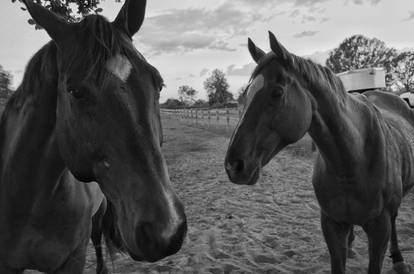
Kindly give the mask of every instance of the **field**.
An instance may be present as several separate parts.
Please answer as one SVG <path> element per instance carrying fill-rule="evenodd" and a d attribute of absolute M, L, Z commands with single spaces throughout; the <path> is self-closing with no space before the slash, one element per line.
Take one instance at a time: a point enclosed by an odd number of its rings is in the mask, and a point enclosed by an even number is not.
<path fill-rule="evenodd" d="M 229 138 L 228 131 L 215 128 L 199 128 L 192 124 L 185 124 L 174 119 L 164 117 L 163 121 L 165 138 L 164 151 L 169 167 L 171 179 L 175 189 L 185 205 L 189 228 L 188 235 L 180 252 L 157 263 L 150 264 L 134 262 L 125 255 L 119 255 L 112 264 L 108 258 L 107 262 L 111 273 L 297 273 L 329 273 L 330 268 L 328 252 L 319 226 L 319 210 L 310 181 L 313 163 L 313 156 L 310 151 L 308 138 L 286 149 L 270 162 L 264 170 L 260 180 L 256 186 L 238 186 L 229 182 L 223 167 L 223 161 Z M 410 193 L 406 198 L 401 211 L 398 226 L 403 255 L 408 262 L 414 263 L 414 246 L 413 197 Z M 347 273 L 366 273 L 368 261 L 366 237 L 362 230 L 357 227 L 355 243 L 356 257 L 347 261 Z M 95 260 L 94 249 L 89 247 L 85 274 L 95 273 Z M 391 269 L 391 261 L 387 256 L 384 266 L 384 273 Z"/>
<path fill-rule="evenodd" d="M 154 264 L 134 262 L 126 256 L 120 255 L 114 262 L 111 272 L 116 273 L 301 273 L 329 273 L 330 268 L 328 252 L 319 226 L 319 210 L 310 181 L 313 163 L 313 156 L 309 149 L 309 141 L 305 140 L 286 149 L 265 168 L 258 184 L 254 186 L 238 186 L 229 182 L 223 167 L 223 160 L 229 139 L 228 135 L 185 125 L 173 119 L 163 119 L 165 139 L 164 151 L 169 167 L 171 179 L 178 194 L 185 205 L 189 228 L 187 239 L 179 253 Z M 401 244 L 406 261 L 414 263 L 414 246 L 413 197 L 411 193 L 406 198 L 401 211 L 398 225 Z M 356 258 L 347 260 L 347 273 L 366 273 L 368 263 L 366 238 L 361 229 L 357 227 L 355 243 Z M 86 273 L 94 273 L 95 267 L 93 250 L 89 249 Z M 387 256 L 384 266 L 384 272 L 391 269 L 391 261 Z"/>

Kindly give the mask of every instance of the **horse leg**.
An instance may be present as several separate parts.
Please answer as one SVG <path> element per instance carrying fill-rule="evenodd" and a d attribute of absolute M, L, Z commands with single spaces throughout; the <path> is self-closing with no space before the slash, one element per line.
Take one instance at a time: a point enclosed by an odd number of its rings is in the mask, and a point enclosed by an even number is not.
<path fill-rule="evenodd" d="M 352 246 L 353 242 L 355 238 L 354 233 L 354 227 L 352 224 L 348 238 L 348 250 L 347 254 L 348 258 L 354 258 L 356 257 L 356 253 L 353 251 Z"/>
<path fill-rule="evenodd" d="M 88 235 L 85 239 L 70 255 L 66 261 L 60 268 L 53 272 L 53 274 L 81 274 L 83 273 L 86 261 L 86 257 L 87 245 L 89 241 L 89 233 Z"/>
<path fill-rule="evenodd" d="M 348 245 L 347 239 L 352 227 L 352 225 L 342 223 L 338 223 L 333 220 L 329 217 L 323 213 L 321 213 L 321 224 L 324 237 L 327 244 L 330 255 L 331 261 L 331 272 L 334 274 L 345 274 L 345 269 Z"/>
<path fill-rule="evenodd" d="M 406 274 L 411 272 L 411 267 L 407 264 L 405 264 L 398 245 L 398 240 L 396 232 L 396 227 L 395 223 L 396 221 L 397 213 L 396 213 L 391 216 L 391 229 L 390 250 L 390 258 L 392 258 L 393 265 L 393 269 L 396 273 L 401 274 Z"/>
<path fill-rule="evenodd" d="M 383 262 L 391 232 L 391 219 L 388 211 L 384 210 L 378 217 L 364 225 L 363 224 L 363 228 L 367 234 L 368 238 L 369 257 L 369 261 L 368 274 L 380 274 Z"/>
<path fill-rule="evenodd" d="M 105 264 L 104 258 L 103 257 L 101 241 L 103 232 L 102 231 L 102 223 L 104 215 L 106 211 L 106 199 L 103 199 L 103 200 L 98 210 L 92 218 L 92 226 L 91 239 L 93 243 L 95 249 L 97 265 L 96 269 L 96 273 L 99 274 L 107 274 L 108 270 Z"/>

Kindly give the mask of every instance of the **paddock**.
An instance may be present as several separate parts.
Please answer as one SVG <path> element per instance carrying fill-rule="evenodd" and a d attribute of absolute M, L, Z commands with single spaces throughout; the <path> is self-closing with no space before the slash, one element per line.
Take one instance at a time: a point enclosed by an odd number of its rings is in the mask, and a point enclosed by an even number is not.
<path fill-rule="evenodd" d="M 184 123 L 172 117 L 163 115 L 164 135 L 164 150 L 174 188 L 184 204 L 188 218 L 188 235 L 181 250 L 177 254 L 152 264 L 135 262 L 125 255 L 119 255 L 114 261 L 112 266 L 109 257 L 107 261 L 111 273 L 287 273 L 330 273 L 329 256 L 319 223 L 319 207 L 316 201 L 310 180 L 313 167 L 313 156 L 309 149 L 310 141 L 307 137 L 294 145 L 290 146 L 277 156 L 265 167 L 260 181 L 255 186 L 238 186 L 229 182 L 223 167 L 224 156 L 229 140 L 229 134 L 224 131 Z M 408 194 L 401 208 L 397 226 L 403 255 L 408 263 L 414 264 L 414 227 L 413 194 Z M 354 247 L 357 256 L 347 261 L 347 273 L 366 273 L 368 261 L 366 234 L 357 226 Z M 95 254 L 91 245 L 88 251 L 85 273 L 90 274 L 95 273 Z M 383 273 L 387 273 L 392 267 L 391 259 L 387 257 L 384 262 Z"/>

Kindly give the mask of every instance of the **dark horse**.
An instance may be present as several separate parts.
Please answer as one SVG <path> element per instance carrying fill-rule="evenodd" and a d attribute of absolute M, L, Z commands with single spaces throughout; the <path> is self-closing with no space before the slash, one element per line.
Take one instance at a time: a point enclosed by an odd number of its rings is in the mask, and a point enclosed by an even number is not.
<path fill-rule="evenodd" d="M 53 40 L 38 51 L 28 64 L 22 84 L 9 101 L 1 118 L 0 131 L 0 273 L 20 273 L 25 269 L 35 269 L 49 273 L 83 273 L 85 254 L 91 230 L 91 217 L 98 204 L 94 202 L 99 194 L 99 187 L 113 207 L 116 223 L 126 251 L 136 260 L 155 261 L 177 252 L 181 247 L 187 228 L 183 206 L 172 189 L 165 160 L 161 152 L 162 137 L 158 100 L 163 81 L 159 74 L 133 46 L 131 38 L 139 29 L 144 19 L 146 0 L 127 0 L 113 23 L 100 16 L 92 15 L 78 23 L 70 24 L 30 0 L 26 0 L 25 4 L 34 20 L 45 29 Z"/>
<path fill-rule="evenodd" d="M 398 246 L 395 222 L 402 198 L 414 184 L 414 114 L 400 98 L 391 94 L 382 92 L 368 92 L 363 95 L 351 95 L 347 94 L 340 79 L 327 68 L 289 53 L 277 40 L 274 35 L 270 33 L 271 52 L 267 54 L 255 46 L 250 39 L 248 44 L 251 55 L 258 65 L 253 73 L 247 95 L 247 102 L 241 119 L 231 139 L 225 161 L 225 167 L 231 181 L 238 184 L 254 184 L 258 180 L 261 169 L 279 152 L 287 145 L 296 142 L 308 132 L 317 146 L 319 151 L 313 174 L 313 185 L 321 210 L 321 223 L 324 236 L 330 253 L 332 273 L 344 273 L 348 246 L 347 241 L 353 225 L 361 225 L 368 237 L 369 253 L 369 261 L 368 274 L 380 273 L 389 240 L 391 257 L 394 265 L 393 269 L 399 273 L 409 273 L 410 267 L 404 263 Z"/>

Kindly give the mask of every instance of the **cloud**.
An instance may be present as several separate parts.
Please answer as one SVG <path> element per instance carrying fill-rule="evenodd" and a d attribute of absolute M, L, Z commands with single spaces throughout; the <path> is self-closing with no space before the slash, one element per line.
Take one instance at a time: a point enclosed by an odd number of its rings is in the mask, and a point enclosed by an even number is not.
<path fill-rule="evenodd" d="M 239 67 L 238 67 L 235 65 L 234 64 L 229 66 L 226 73 L 228 76 L 250 76 L 257 64 L 251 63 L 247 64 L 243 65 L 245 66 Z"/>
<path fill-rule="evenodd" d="M 235 49 L 229 46 L 228 40 L 239 35 L 246 35 L 254 22 L 260 19 L 262 15 L 257 11 L 253 12 L 248 10 L 244 10 L 231 3 L 225 3 L 211 10 L 200 8 L 178 9 L 167 10 L 157 15 L 147 18 L 143 28 L 138 37 L 138 41 L 148 48 L 154 54 L 174 52 L 183 52 L 201 49 L 209 49 L 225 51 L 234 51 Z"/>
<path fill-rule="evenodd" d="M 246 5 L 255 6 L 274 6 L 278 4 L 282 4 L 286 3 L 288 4 L 293 3 L 293 6 L 298 7 L 311 7 L 321 3 L 328 2 L 328 0 L 293 0 L 295 1 L 287 0 L 263 0 L 259 1 L 255 0 L 236 0 L 236 2 L 238 2 L 242 3 Z"/>
<path fill-rule="evenodd" d="M 351 1 L 355 4 L 358 5 L 362 5 L 366 3 L 367 2 L 369 2 L 370 5 L 376 5 L 382 0 L 350 0 L 346 0 L 345 4 L 347 4 Z"/>
<path fill-rule="evenodd" d="M 302 22 L 302 24 L 310 22 L 314 22 L 318 19 L 314 16 L 310 15 L 303 15 L 302 18 L 301 24 Z"/>
<path fill-rule="evenodd" d="M 199 75 L 201 76 L 199 77 L 205 76 L 209 71 L 209 69 L 207 68 L 205 68 L 201 70 Z"/>
<path fill-rule="evenodd" d="M 298 17 L 300 15 L 300 11 L 297 9 L 296 9 L 292 11 L 289 16 L 293 18 Z"/>
<path fill-rule="evenodd" d="M 319 32 L 317 31 L 303 31 L 303 32 L 293 35 L 294 38 L 301 38 L 313 36 L 317 34 Z"/>
<path fill-rule="evenodd" d="M 414 11 L 409 11 L 409 15 L 407 19 L 405 19 L 405 21 L 409 21 L 414 19 Z"/>

